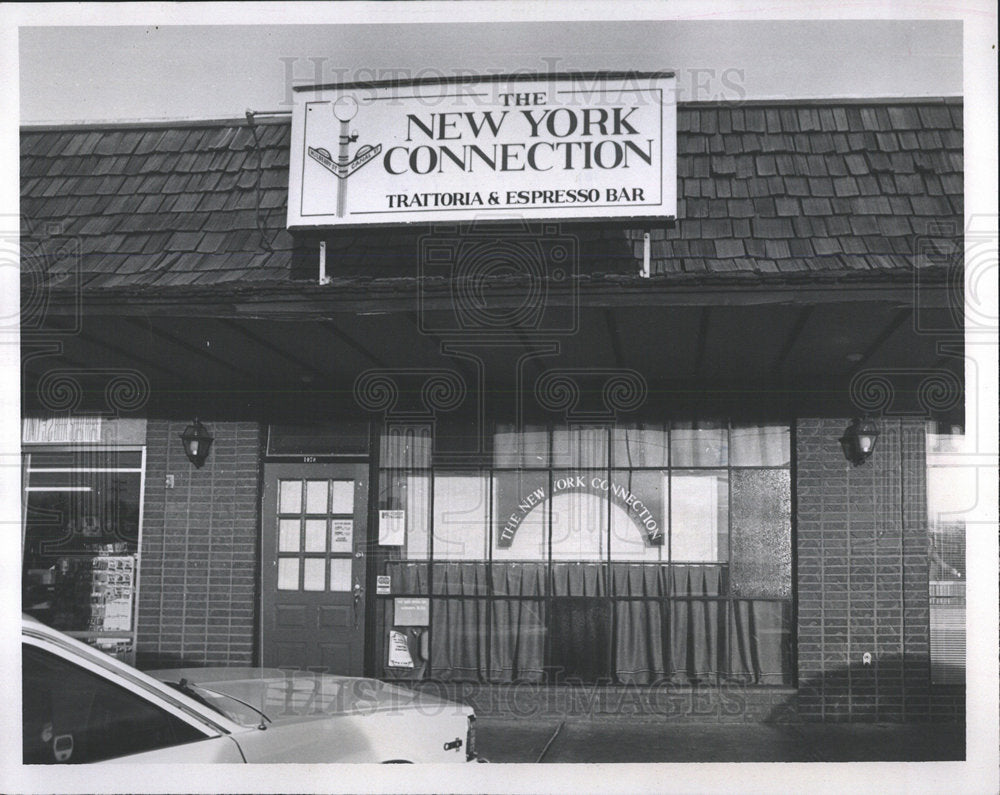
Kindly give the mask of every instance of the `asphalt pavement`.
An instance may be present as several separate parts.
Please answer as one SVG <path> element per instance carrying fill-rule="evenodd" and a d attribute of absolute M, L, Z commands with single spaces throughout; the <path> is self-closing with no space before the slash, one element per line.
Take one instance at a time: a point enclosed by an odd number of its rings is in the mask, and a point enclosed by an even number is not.
<path fill-rule="evenodd" d="M 859 761 L 932 761 L 965 759 L 965 724 L 943 723 L 911 724 L 828 724 L 810 723 L 718 725 L 583 720 L 542 722 L 480 717 L 477 723 L 477 745 L 480 754 L 491 762 L 600 763 L 623 762 L 836 762 Z"/>

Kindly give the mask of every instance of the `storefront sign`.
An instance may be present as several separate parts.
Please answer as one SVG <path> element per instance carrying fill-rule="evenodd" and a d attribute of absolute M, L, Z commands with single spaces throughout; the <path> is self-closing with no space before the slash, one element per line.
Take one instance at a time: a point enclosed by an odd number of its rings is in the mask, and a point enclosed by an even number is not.
<path fill-rule="evenodd" d="M 393 622 L 395 626 L 415 626 L 422 627 L 429 626 L 429 598 L 406 598 L 396 597 L 394 603 Z"/>
<path fill-rule="evenodd" d="M 287 225 L 291 228 L 325 227 L 512 218 L 527 219 L 670 218 L 676 215 L 676 124 L 675 77 L 665 73 L 658 75 L 576 75 L 541 78 L 486 78 L 474 81 L 420 81 L 387 85 L 357 84 L 297 89 L 293 116 Z"/>
<path fill-rule="evenodd" d="M 383 546 L 403 546 L 405 539 L 405 510 L 379 510 L 379 544 Z"/>
<path fill-rule="evenodd" d="M 579 492 L 596 494 L 611 500 L 625 511 L 634 524 L 641 530 L 648 546 L 661 546 L 665 537 L 657 517 L 662 515 L 661 499 L 657 493 L 646 496 L 637 493 L 627 484 L 618 482 L 602 474 L 591 473 L 561 475 L 553 479 L 550 488 L 547 475 L 541 472 L 534 483 L 530 482 L 531 475 L 525 472 L 517 492 L 498 490 L 498 518 L 499 526 L 496 534 L 497 546 L 501 548 L 511 548 L 518 529 L 526 517 L 536 510 L 545 511 L 545 501 L 565 493 Z"/>
<path fill-rule="evenodd" d="M 391 575 L 378 575 L 376 578 L 376 595 L 387 595 L 391 594 Z"/>

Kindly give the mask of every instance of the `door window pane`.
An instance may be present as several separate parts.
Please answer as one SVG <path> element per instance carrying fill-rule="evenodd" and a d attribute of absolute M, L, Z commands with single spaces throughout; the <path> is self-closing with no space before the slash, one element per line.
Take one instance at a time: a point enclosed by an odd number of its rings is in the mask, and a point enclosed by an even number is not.
<path fill-rule="evenodd" d="M 302 480 L 279 480 L 279 513 L 286 514 L 292 513 L 297 514 L 301 512 L 301 504 Z"/>
<path fill-rule="evenodd" d="M 298 590 L 299 586 L 299 560 L 296 558 L 279 558 L 278 563 L 277 589 L 281 590 Z"/>
<path fill-rule="evenodd" d="M 321 558 L 308 558 L 304 560 L 304 570 L 303 591 L 320 591 L 324 590 L 325 584 L 325 560 Z"/>
<path fill-rule="evenodd" d="M 727 550 L 726 537 L 728 530 L 728 499 L 727 476 L 725 472 L 674 471 L 671 476 L 671 505 L 670 522 L 671 526 L 670 555 L 672 562 L 711 562 L 725 560 Z"/>
<path fill-rule="evenodd" d="M 305 552 L 326 552 L 326 539 L 327 519 L 305 519 Z"/>
<path fill-rule="evenodd" d="M 331 521 L 331 533 L 330 552 L 351 552 L 353 548 L 353 520 L 335 519 Z"/>
<path fill-rule="evenodd" d="M 353 514 L 354 508 L 354 480 L 335 480 L 332 484 L 332 496 L 331 513 L 336 514 Z"/>
<path fill-rule="evenodd" d="M 325 480 L 310 480 L 306 482 L 306 513 L 313 514 L 327 514 L 328 500 L 329 482 Z"/>
<path fill-rule="evenodd" d="M 300 549 L 300 519 L 279 519 L 279 531 L 278 552 L 298 552 Z"/>
<path fill-rule="evenodd" d="M 330 566 L 330 591 L 341 592 L 350 592 L 352 589 L 351 577 L 352 569 L 352 560 L 348 558 L 338 558 L 329 560 Z"/>

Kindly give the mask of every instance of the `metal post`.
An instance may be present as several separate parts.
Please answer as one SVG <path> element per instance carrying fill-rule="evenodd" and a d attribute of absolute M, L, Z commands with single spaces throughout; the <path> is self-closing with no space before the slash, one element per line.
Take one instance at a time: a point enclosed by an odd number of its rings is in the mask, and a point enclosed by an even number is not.
<path fill-rule="evenodd" d="M 319 244 L 319 285 L 326 285 L 330 283 L 330 278 L 327 274 L 326 269 L 326 240 L 321 240 Z"/>

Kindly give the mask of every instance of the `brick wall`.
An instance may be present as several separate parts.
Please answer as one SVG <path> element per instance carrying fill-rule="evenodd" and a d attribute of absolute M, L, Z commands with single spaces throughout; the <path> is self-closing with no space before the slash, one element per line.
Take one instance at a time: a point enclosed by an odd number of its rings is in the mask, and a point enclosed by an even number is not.
<path fill-rule="evenodd" d="M 881 433 L 874 456 L 862 466 L 854 467 L 844 459 L 838 440 L 848 423 L 847 419 L 804 419 L 798 421 L 796 458 L 799 715 L 804 720 L 847 721 L 916 721 L 930 719 L 962 719 L 961 698 L 937 692 L 932 700 L 929 683 L 928 576 L 925 484 L 924 430 L 923 421 L 891 418 L 880 421 Z M 874 655 L 871 666 L 861 664 L 865 651 Z"/>
<path fill-rule="evenodd" d="M 203 468 L 195 469 L 185 458 L 179 437 L 187 423 L 150 419 L 147 429 L 147 459 L 138 616 L 137 665 L 147 668 L 211 664 L 253 664 L 257 592 L 258 492 L 261 429 L 256 423 L 204 421 L 215 440 Z M 167 474 L 174 475 L 174 488 L 165 488 Z"/>

